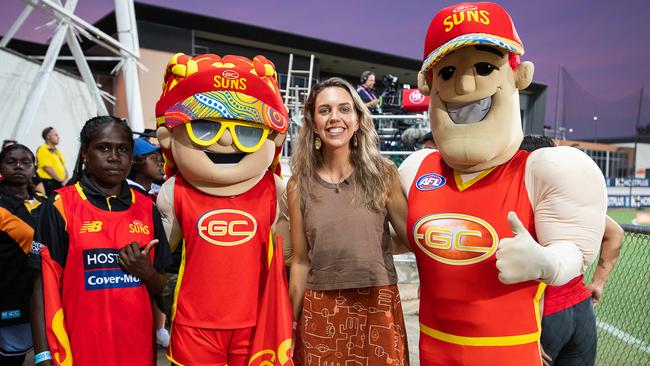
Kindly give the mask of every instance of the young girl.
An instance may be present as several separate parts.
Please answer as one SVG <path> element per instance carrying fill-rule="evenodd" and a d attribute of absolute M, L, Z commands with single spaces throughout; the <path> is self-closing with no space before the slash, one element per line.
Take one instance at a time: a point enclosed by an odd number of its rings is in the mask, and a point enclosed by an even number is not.
<path fill-rule="evenodd" d="M 113 117 L 103 116 L 87 121 L 80 134 L 81 146 L 71 185 L 59 189 L 44 208 L 32 249 L 33 267 L 42 271 L 36 271 L 33 313 L 35 353 L 35 364 L 40 365 L 85 365 L 136 366 L 154 364 L 153 339 L 153 323 L 150 296 L 159 292 L 165 283 L 162 271 L 169 256 L 166 239 L 158 211 L 149 197 L 130 189 L 126 181 L 131 166 L 133 142 L 132 133 L 125 121 Z M 155 251 L 151 248 L 158 242 Z"/>
<path fill-rule="evenodd" d="M 29 322 L 29 304 L 32 291 L 32 272 L 28 267 L 28 255 L 31 245 L 38 214 L 47 197 L 33 190 L 31 180 L 35 173 L 35 156 L 25 145 L 13 144 L 4 148 L 0 154 L 0 204 L 0 350 L 0 365 L 7 366 L 22 365 L 25 355 L 32 346 L 32 340 Z"/>
<path fill-rule="evenodd" d="M 133 162 L 129 176 L 127 181 L 132 188 L 150 197 L 155 204 L 157 192 L 153 187 L 161 188 L 153 182 L 160 182 L 164 180 L 164 163 L 162 155 L 160 151 L 160 147 L 152 144 L 144 137 L 134 139 Z M 165 327 L 166 319 L 166 315 L 162 312 L 157 303 L 154 303 L 153 311 L 156 330 L 156 343 L 165 348 L 169 345 L 170 335 Z"/>
<path fill-rule="evenodd" d="M 306 102 L 304 122 L 292 162 L 292 177 L 288 184 L 288 196 L 293 254 L 290 283 L 290 293 L 295 319 L 300 319 L 301 330 L 294 354 L 297 364 L 302 359 L 306 365 L 341 364 L 357 360 L 369 365 L 389 364 L 395 366 L 408 365 L 408 354 L 404 322 L 390 245 L 389 219 L 402 240 L 406 243 L 406 200 L 400 188 L 396 167 L 377 152 L 378 139 L 369 111 L 351 85 L 338 77 L 315 84 Z"/>

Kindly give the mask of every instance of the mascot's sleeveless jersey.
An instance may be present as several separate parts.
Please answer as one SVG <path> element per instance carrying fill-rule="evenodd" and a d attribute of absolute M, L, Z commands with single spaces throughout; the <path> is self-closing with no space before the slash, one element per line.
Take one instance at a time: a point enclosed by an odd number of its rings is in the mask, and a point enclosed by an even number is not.
<path fill-rule="evenodd" d="M 210 196 L 199 191 L 184 180 L 180 175 L 176 175 L 174 189 L 174 210 L 184 234 L 183 257 L 175 296 L 174 317 L 173 321 L 186 326 L 214 329 L 232 329 L 254 326 L 256 322 L 260 285 L 261 266 L 264 259 L 264 244 L 269 240 L 270 230 L 276 215 L 276 201 L 275 182 L 272 172 L 267 171 L 261 181 L 248 191 L 240 195 L 229 197 Z"/>
<path fill-rule="evenodd" d="M 428 343 L 450 357 L 439 364 L 492 365 L 485 357 L 485 349 L 480 354 L 484 359 L 473 359 L 471 349 L 489 347 L 494 350 L 508 346 L 527 345 L 522 358 L 516 352 L 507 352 L 501 360 L 496 352 L 486 354 L 495 356 L 494 365 L 539 365 L 538 341 L 540 336 L 538 303 L 545 285 L 532 281 L 506 286 L 499 281 L 495 253 L 500 239 L 513 236 L 507 220 L 507 211 L 514 211 L 531 234 L 535 238 L 533 213 L 524 182 L 524 172 L 528 153 L 520 151 L 510 161 L 463 184 L 452 169 L 444 163 L 439 152 L 430 153 L 422 162 L 409 191 L 407 228 L 411 245 L 416 255 L 421 285 L 420 313 L 421 329 L 421 352 L 426 353 Z"/>
<path fill-rule="evenodd" d="M 78 183 L 58 190 L 64 208 L 69 238 L 69 247 L 62 278 L 62 304 L 66 329 L 69 337 L 75 365 L 95 365 L 98 359 L 104 365 L 154 365 L 151 351 L 153 322 L 150 299 L 146 288 L 138 278 L 123 271 L 118 262 L 120 249 L 133 241 L 144 247 L 153 239 L 152 202 L 148 197 L 132 191 L 132 205 L 125 211 L 106 211 L 93 206 L 85 197 Z"/>

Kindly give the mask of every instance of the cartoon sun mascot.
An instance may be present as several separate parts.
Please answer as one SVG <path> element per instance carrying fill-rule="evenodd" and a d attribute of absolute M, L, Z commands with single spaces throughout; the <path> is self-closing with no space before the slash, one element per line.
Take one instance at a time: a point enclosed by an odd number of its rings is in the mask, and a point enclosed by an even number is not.
<path fill-rule="evenodd" d="M 273 64 L 261 55 L 252 60 L 238 56 L 199 55 L 191 58 L 183 54 L 175 54 L 166 68 L 162 95 L 156 105 L 157 135 L 165 156 L 168 176 L 157 199 L 172 249 L 183 240 L 183 253 L 173 308 L 171 338 L 166 357 L 178 365 L 291 365 L 291 315 L 280 243 L 274 240 L 274 226 L 278 216 L 278 200 L 284 189 L 282 181 L 274 172 L 288 125 L 287 113 L 278 90 L 277 75 Z"/>
<path fill-rule="evenodd" d="M 530 153 L 518 149 L 523 137 L 518 91 L 527 87 L 533 79 L 533 63 L 519 61 L 524 49 L 510 17 L 502 7 L 493 3 L 463 3 L 442 9 L 432 20 L 425 41 L 424 61 L 418 78 L 420 92 L 430 96 L 429 113 L 432 132 L 439 150 L 426 149 L 413 154 L 399 167 L 403 189 L 408 196 L 407 228 L 410 243 L 416 255 L 421 284 L 420 323 L 420 356 L 422 365 L 541 365 L 539 303 L 546 285 L 562 285 L 583 272 L 596 256 L 604 230 L 606 206 L 606 191 L 603 176 L 594 162 L 577 149 L 566 147 L 546 148 Z"/>

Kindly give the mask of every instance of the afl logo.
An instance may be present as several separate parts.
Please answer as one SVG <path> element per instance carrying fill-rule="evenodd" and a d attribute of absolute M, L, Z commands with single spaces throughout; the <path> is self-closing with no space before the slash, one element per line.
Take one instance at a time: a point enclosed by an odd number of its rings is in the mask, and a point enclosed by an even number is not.
<path fill-rule="evenodd" d="M 433 190 L 441 187 L 445 185 L 446 180 L 443 176 L 433 173 L 429 173 L 431 174 L 426 174 L 419 177 L 416 183 L 417 190 L 426 191 Z"/>
<path fill-rule="evenodd" d="M 231 209 L 220 209 L 207 212 L 200 217 L 197 224 L 198 233 L 200 237 L 209 243 L 220 246 L 236 246 L 247 242 L 255 236 L 257 228 L 257 224 L 255 218 L 247 212 Z"/>
<path fill-rule="evenodd" d="M 496 251 L 499 239 L 495 230 L 488 222 L 476 217 L 460 214 L 446 213 L 425 216 L 416 222 L 413 231 L 414 242 L 426 255 L 439 262 L 451 265 L 466 265 L 478 263 L 488 258 Z"/>
<path fill-rule="evenodd" d="M 222 72 L 222 76 L 226 79 L 233 80 L 239 78 L 239 74 L 237 71 L 233 70 L 225 70 Z"/>
<path fill-rule="evenodd" d="M 415 90 L 415 91 L 409 94 L 409 101 L 414 104 L 420 104 L 425 101 L 425 97 L 419 90 Z"/>

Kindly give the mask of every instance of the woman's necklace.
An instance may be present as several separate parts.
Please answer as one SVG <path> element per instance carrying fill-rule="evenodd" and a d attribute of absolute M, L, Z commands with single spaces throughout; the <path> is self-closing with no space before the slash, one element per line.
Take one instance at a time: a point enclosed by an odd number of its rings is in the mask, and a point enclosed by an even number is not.
<path fill-rule="evenodd" d="M 339 181 L 335 181 L 329 173 L 328 174 L 328 178 L 330 178 L 330 182 L 333 184 L 335 184 L 335 193 L 340 193 L 340 184 L 346 180 L 347 176 L 349 176 L 349 174 L 344 174 Z"/>

